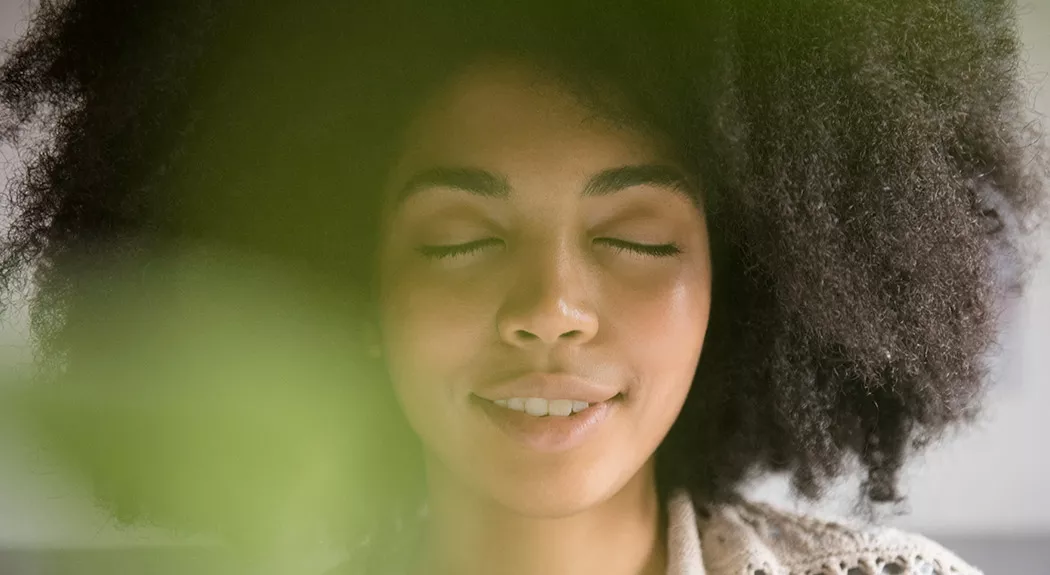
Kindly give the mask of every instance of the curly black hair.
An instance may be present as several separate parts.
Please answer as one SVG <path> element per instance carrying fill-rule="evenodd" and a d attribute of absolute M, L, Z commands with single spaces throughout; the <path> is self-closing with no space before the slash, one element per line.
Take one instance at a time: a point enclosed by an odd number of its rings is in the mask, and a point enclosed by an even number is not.
<path fill-rule="evenodd" d="M 812 498 L 856 461 L 866 475 L 862 498 L 872 503 L 899 501 L 898 475 L 909 454 L 975 414 L 988 378 L 986 358 L 995 345 L 1003 301 L 1020 290 L 1032 260 L 1031 232 L 1046 207 L 1039 133 L 1026 116 L 1014 2 L 1004 0 L 713 0 L 509 2 L 395 0 L 316 3 L 191 0 L 44 0 L 0 71 L 2 137 L 27 149 L 27 167 L 10 189 L 17 214 L 0 253 L 0 276 L 10 294 L 27 268 L 35 269 L 33 327 L 42 362 L 72 381 L 86 341 L 116 320 L 84 302 L 109 300 L 117 310 L 128 295 L 83 279 L 138 270 L 186 239 L 257 254 L 310 273 L 327 285 L 369 301 L 380 184 L 406 122 L 419 102 L 452 73 L 485 54 L 527 57 L 557 74 L 600 113 L 667 134 L 703 186 L 715 262 L 712 315 L 698 371 L 682 414 L 656 455 L 661 489 L 684 487 L 704 501 L 726 500 L 756 472 L 790 470 L 796 490 Z M 150 500 L 145 460 L 159 466 L 161 448 L 134 432 L 136 466 L 118 465 L 115 444 L 82 457 L 98 481 L 100 496 L 128 518 L 151 517 L 170 522 L 174 510 Z M 626 105 L 604 93 L 610 83 L 627 95 Z"/>

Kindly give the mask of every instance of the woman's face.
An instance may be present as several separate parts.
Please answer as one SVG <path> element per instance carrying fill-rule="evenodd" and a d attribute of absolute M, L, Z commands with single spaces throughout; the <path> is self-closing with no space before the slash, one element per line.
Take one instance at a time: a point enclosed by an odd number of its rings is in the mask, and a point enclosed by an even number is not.
<path fill-rule="evenodd" d="M 518 512 L 536 516 L 565 516 L 606 500 L 644 470 L 678 414 L 689 389 L 701 349 L 708 318 L 711 280 L 706 228 L 695 188 L 664 141 L 602 119 L 565 89 L 525 65 L 491 61 L 468 68 L 427 102 L 410 128 L 405 147 L 388 180 L 381 267 L 381 329 L 389 372 L 406 417 L 425 445 L 429 475 L 438 474 Z"/>

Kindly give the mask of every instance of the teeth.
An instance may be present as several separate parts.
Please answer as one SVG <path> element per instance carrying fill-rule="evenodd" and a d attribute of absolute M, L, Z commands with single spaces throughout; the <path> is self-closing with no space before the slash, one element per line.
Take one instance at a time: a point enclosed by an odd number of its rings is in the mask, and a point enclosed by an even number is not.
<path fill-rule="evenodd" d="M 537 416 L 544 416 L 548 414 L 549 401 L 539 398 L 529 398 L 525 400 L 525 412 L 530 415 Z"/>
<path fill-rule="evenodd" d="M 493 401 L 498 406 L 539 417 L 548 416 L 566 416 L 583 411 L 591 405 L 587 402 L 565 399 L 558 399 L 550 400 L 539 398 L 510 398 Z"/>
<path fill-rule="evenodd" d="M 569 416 L 572 412 L 572 400 L 559 399 L 550 401 L 548 407 L 548 414 L 554 416 Z"/>

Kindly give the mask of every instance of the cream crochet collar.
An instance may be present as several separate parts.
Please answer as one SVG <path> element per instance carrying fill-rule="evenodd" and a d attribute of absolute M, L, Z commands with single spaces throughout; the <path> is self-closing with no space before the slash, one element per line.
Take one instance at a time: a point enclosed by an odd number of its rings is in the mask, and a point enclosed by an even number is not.
<path fill-rule="evenodd" d="M 743 501 L 697 508 L 686 491 L 678 491 L 668 499 L 668 575 L 982 575 L 979 571 L 936 543 L 921 536 L 893 529 L 825 521 L 809 516 L 789 513 L 765 504 Z M 407 573 L 412 544 L 412 536 L 393 545 L 389 553 L 368 553 L 379 550 L 365 541 L 358 549 L 365 563 L 352 560 L 328 575 L 346 575 L 363 573 L 398 574 Z"/>
<path fill-rule="evenodd" d="M 668 575 L 881 575 L 885 574 L 918 575 L 981 575 L 979 571 L 939 545 L 921 536 L 893 529 L 843 524 L 785 512 L 768 505 L 744 501 L 704 508 L 698 513 L 687 493 L 679 492 L 670 497 L 668 513 L 668 544 L 669 560 Z"/>

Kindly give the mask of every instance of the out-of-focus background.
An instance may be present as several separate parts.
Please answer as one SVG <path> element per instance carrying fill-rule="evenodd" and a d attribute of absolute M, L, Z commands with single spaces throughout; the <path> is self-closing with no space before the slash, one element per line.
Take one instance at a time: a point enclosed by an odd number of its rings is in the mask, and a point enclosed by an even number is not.
<path fill-rule="evenodd" d="M 995 366 L 1000 381 L 989 397 L 989 405 L 979 424 L 931 450 L 925 458 L 910 465 L 907 475 L 908 504 L 901 515 L 889 520 L 891 524 L 931 536 L 990 574 L 1050 575 L 1050 449 L 1046 444 L 1050 439 L 1050 257 L 1036 273 L 1027 298 L 1018 305 L 1003 336 L 1003 346 Z M 93 505 L 87 486 L 57 469 L 23 431 L 0 418 L 0 574 L 164 572 L 172 538 L 154 529 L 122 529 Z M 1033 0 L 1022 4 L 1019 16 L 1027 49 L 1031 112 L 1050 126 L 1050 0 Z M 24 308 L 0 321 L 0 366 L 25 365 L 29 358 L 26 314 Z M 0 0 L 0 44 L 19 35 L 32 8 L 32 0 Z M 753 496 L 791 507 L 811 509 L 815 506 L 794 502 L 783 480 L 775 478 L 754 486 Z M 849 511 L 854 484 L 845 484 L 815 511 L 836 516 Z M 0 187 L 20 163 L 14 150 L 0 147 Z M 5 201 L 0 200 L 0 227 L 9 219 Z M 1043 239 L 1050 254 L 1049 237 Z"/>

